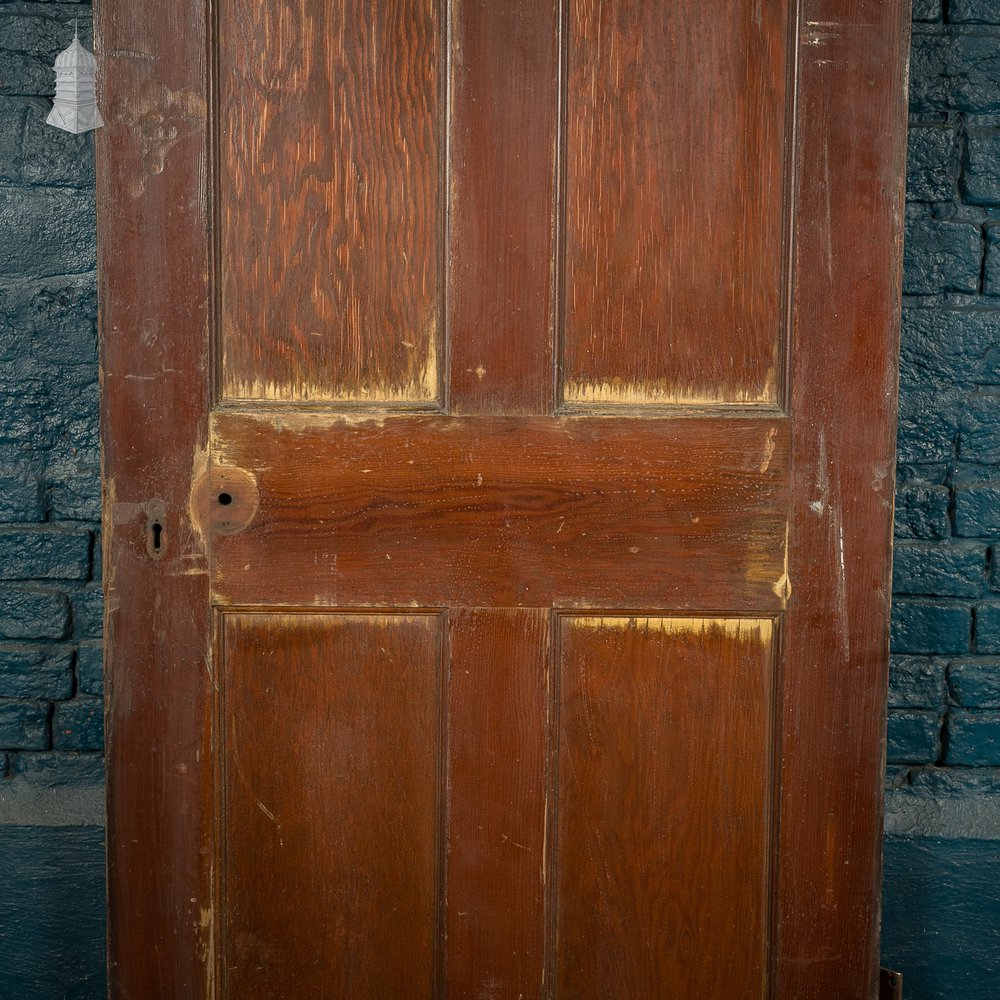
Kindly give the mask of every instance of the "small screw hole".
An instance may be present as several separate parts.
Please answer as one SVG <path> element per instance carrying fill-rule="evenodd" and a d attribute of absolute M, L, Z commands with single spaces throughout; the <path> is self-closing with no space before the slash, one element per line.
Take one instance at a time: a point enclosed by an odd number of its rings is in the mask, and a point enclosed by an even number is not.
<path fill-rule="evenodd" d="M 217 499 L 220 505 L 224 506 L 228 506 L 233 502 L 233 498 L 231 494 L 227 492 L 220 492 Z"/>

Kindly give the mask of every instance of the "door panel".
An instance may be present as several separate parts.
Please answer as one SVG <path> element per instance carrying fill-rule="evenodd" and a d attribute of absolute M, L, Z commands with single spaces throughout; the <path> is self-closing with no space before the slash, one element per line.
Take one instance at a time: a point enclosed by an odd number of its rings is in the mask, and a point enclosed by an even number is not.
<path fill-rule="evenodd" d="M 449 407 L 453 414 L 550 414 L 554 396 L 554 265 L 558 115 L 537 113 L 538 107 L 556 108 L 559 90 L 559 4 L 524 0 L 485 3 L 481 0 L 451 0 L 449 175 L 448 253 Z"/>
<path fill-rule="evenodd" d="M 250 531 L 216 533 L 212 582 L 218 600 L 237 603 L 269 602 L 303 604 L 351 599 L 365 603 L 464 606 L 617 606 L 771 611 L 783 607 L 788 461 L 786 420 L 677 421 L 415 417 L 376 419 L 221 413 L 213 422 L 213 448 L 218 464 L 204 479 L 197 518 L 209 534 L 239 504 L 256 511 Z M 217 497 L 223 487 L 233 502 L 220 507 Z M 226 470 L 241 470 L 241 482 Z"/>
<path fill-rule="evenodd" d="M 221 241 L 222 399 L 323 400 L 427 404 L 439 400 L 442 273 L 441 139 L 444 117 L 442 81 L 442 14 L 434 0 L 397 0 L 393 2 L 284 0 L 262 5 L 239 0 L 222 0 L 219 15 L 219 226 Z"/>
<path fill-rule="evenodd" d="M 567 5 L 565 272 L 562 401 L 574 406 L 744 403 L 778 406 L 784 301 L 783 280 L 786 90 L 789 26 L 786 2 L 673 2 L 667 17 L 662 5 L 641 0 L 572 0 Z"/>
<path fill-rule="evenodd" d="M 281 614 L 244 612 L 221 615 L 221 811 L 223 995 L 242 998 L 285 997 L 417 998 L 431 996 L 439 972 L 441 765 L 442 617 L 434 615 Z"/>
<path fill-rule="evenodd" d="M 467 608 L 449 614 L 449 665 L 447 919 L 447 996 L 539 998 L 545 977 L 546 851 L 549 741 L 547 723 L 550 707 L 552 639 L 549 609 Z"/>
<path fill-rule="evenodd" d="M 657 5 L 653 0 L 276 0 L 272 3 L 106 0 L 100 15 L 108 125 L 101 138 L 101 267 L 108 662 L 110 984 L 115 1000 L 404 997 L 563 1000 L 676 996 L 699 1000 L 870 1000 L 874 996 L 904 100 L 905 4 L 878 0 Z"/>
<path fill-rule="evenodd" d="M 770 619 L 719 619 L 566 615 L 560 617 L 558 689 L 555 711 L 558 740 L 552 847 L 557 996 L 577 998 L 762 997 L 766 992 L 766 919 L 769 900 L 773 671 L 773 625 Z"/>

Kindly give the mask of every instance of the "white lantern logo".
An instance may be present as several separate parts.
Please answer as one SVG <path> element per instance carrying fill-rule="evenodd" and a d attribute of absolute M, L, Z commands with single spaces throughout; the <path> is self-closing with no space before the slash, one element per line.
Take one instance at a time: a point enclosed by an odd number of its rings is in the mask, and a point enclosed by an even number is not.
<path fill-rule="evenodd" d="M 105 124 L 96 105 L 95 83 L 96 58 L 80 44 L 77 29 L 72 43 L 55 59 L 56 91 L 52 110 L 47 119 L 48 124 L 72 133 L 81 133 L 101 127 Z"/>

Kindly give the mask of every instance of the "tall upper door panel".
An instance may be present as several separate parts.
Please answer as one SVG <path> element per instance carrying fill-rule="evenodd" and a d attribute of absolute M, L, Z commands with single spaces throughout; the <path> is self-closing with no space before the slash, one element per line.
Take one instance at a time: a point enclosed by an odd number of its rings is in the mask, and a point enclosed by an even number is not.
<path fill-rule="evenodd" d="M 639 0 L 568 0 L 565 166 L 565 227 L 562 400 L 565 405 L 778 404 L 782 333 L 782 266 L 788 16 L 786 2 L 727 0 L 650 3 Z"/>
<path fill-rule="evenodd" d="M 219 199 L 221 270 L 221 399 L 432 405 L 440 399 L 438 364 L 442 343 L 443 243 L 442 176 L 445 118 L 443 91 L 443 4 L 430 0 L 283 0 L 262 4 L 248 0 L 221 0 L 219 36 Z"/>

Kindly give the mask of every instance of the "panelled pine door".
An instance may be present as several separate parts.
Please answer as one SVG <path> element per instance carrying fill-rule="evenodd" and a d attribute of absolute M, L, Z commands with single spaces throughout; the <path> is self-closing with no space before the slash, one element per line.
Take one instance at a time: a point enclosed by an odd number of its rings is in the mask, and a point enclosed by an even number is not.
<path fill-rule="evenodd" d="M 110 982 L 114 1000 L 868 1000 L 875 997 L 907 4 L 893 0 L 221 0 L 102 0 L 98 41 L 106 116 L 100 164 L 108 671 Z"/>

